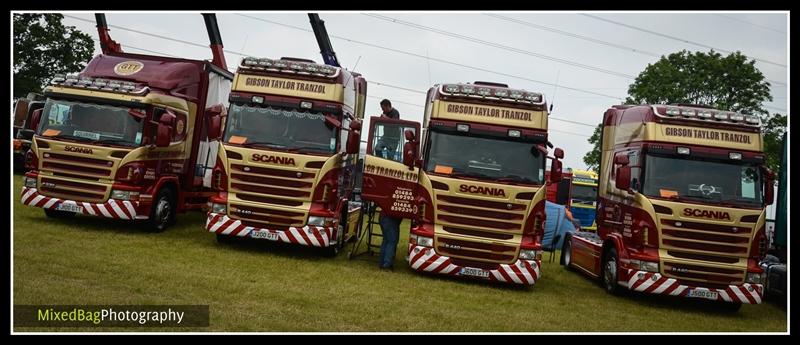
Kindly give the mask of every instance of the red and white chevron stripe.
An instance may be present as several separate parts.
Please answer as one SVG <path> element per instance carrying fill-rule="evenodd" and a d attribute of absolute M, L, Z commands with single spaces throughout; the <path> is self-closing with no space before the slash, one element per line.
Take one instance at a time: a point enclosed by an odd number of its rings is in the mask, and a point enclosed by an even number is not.
<path fill-rule="evenodd" d="M 437 254 L 433 248 L 409 244 L 409 254 L 408 259 L 410 267 L 416 271 L 459 276 L 463 267 L 452 263 L 450 257 Z M 498 268 L 493 270 L 489 270 L 489 275 L 488 280 L 509 283 L 529 285 L 534 285 L 541 275 L 540 270 L 540 262 L 533 260 L 524 260 L 520 259 L 514 264 L 500 264 Z"/>
<path fill-rule="evenodd" d="M 634 271 L 629 268 L 628 273 L 629 278 L 627 282 L 628 289 L 641 292 L 656 294 L 661 294 L 675 296 L 686 297 L 690 289 L 701 290 L 706 290 L 718 293 L 717 300 L 747 304 L 758 304 L 762 303 L 763 291 L 763 285 L 746 283 L 739 285 L 730 285 L 724 289 L 720 289 L 690 286 L 681 284 L 675 279 L 665 277 L 658 273 L 641 271 Z"/>
<path fill-rule="evenodd" d="M 83 209 L 82 214 L 105 217 L 109 218 L 130 220 L 131 219 L 146 219 L 148 215 L 137 216 L 137 210 L 139 207 L 139 201 L 126 201 L 111 199 L 104 203 L 99 204 L 69 200 L 46 196 L 39 194 L 36 188 L 23 187 L 21 195 L 21 201 L 24 205 L 49 209 L 55 209 L 61 204 L 71 204 L 77 206 L 81 206 Z"/>
<path fill-rule="evenodd" d="M 277 233 L 277 241 L 316 247 L 327 247 L 336 244 L 335 240 L 337 233 L 336 227 L 324 227 L 307 225 L 301 228 L 295 227 L 290 227 L 286 230 L 275 230 L 250 226 L 246 226 L 239 220 L 234 220 L 223 214 L 209 212 L 207 216 L 206 229 L 217 234 L 242 237 L 249 237 L 253 231 L 264 232 Z"/>

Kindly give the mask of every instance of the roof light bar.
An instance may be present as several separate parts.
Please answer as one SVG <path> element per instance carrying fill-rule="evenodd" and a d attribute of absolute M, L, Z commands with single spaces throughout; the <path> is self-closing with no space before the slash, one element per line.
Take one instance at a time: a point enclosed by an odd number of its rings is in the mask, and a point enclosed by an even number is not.
<path fill-rule="evenodd" d="M 489 98 L 499 99 L 503 101 L 528 103 L 534 103 L 538 104 L 543 102 L 543 94 L 532 92 L 527 92 L 523 90 L 519 90 L 500 88 L 476 87 L 472 85 L 449 84 L 441 85 L 441 92 L 447 94 L 454 95 Z"/>
<path fill-rule="evenodd" d="M 654 112 L 658 116 L 665 117 L 663 116 L 672 117 L 681 116 L 685 119 L 690 120 L 713 121 L 735 123 L 741 123 L 749 125 L 760 125 L 760 119 L 758 116 L 746 115 L 739 113 L 720 110 L 679 106 L 673 106 L 653 105 Z"/>
<path fill-rule="evenodd" d="M 283 73 L 290 73 L 309 74 L 327 77 L 334 77 L 338 75 L 339 69 L 331 66 L 295 61 L 288 62 L 283 60 L 276 60 L 265 58 L 246 57 L 242 59 L 239 67 L 249 69 L 277 71 Z"/>
<path fill-rule="evenodd" d="M 142 95 L 149 92 L 149 88 L 145 85 L 128 81 L 113 80 L 102 78 L 80 77 L 76 74 L 62 75 L 64 74 L 57 74 L 51 79 L 50 84 L 54 86 L 63 87 L 81 88 L 138 95 Z"/>

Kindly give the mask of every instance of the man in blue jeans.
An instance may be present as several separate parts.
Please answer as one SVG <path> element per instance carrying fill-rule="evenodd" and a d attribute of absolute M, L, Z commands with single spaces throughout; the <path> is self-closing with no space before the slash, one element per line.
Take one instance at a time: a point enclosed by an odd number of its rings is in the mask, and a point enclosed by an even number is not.
<path fill-rule="evenodd" d="M 396 218 L 387 216 L 382 214 L 379 221 L 382 231 L 382 239 L 380 255 L 380 269 L 392 270 L 395 258 L 397 246 L 399 239 L 399 227 L 402 221 L 402 218 Z"/>
<path fill-rule="evenodd" d="M 381 214 L 379 222 L 382 230 L 382 240 L 380 256 L 380 269 L 392 270 L 396 253 L 397 246 L 399 241 L 399 227 L 403 218 L 396 218 Z M 379 103 L 383 112 L 381 117 L 386 117 L 396 119 L 400 118 L 398 111 L 392 107 L 391 103 L 388 99 L 384 99 Z M 386 133 L 382 141 L 384 146 L 390 146 L 387 151 L 394 152 L 396 147 L 400 142 L 400 137 L 391 137 L 392 133 Z M 393 158 L 383 156 L 391 160 Z"/>

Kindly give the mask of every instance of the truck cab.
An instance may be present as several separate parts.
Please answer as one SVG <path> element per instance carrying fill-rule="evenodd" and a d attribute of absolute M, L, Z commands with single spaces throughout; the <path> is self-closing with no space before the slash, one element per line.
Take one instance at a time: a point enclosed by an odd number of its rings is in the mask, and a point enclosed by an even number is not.
<path fill-rule="evenodd" d="M 611 107 L 605 112 L 598 189 L 597 216 L 597 233 L 577 232 L 566 241 L 562 250 L 562 264 L 599 279 L 610 293 L 625 290 L 717 301 L 736 309 L 743 303 L 756 304 L 762 302 L 764 275 L 757 263 L 766 255 L 765 207 L 772 202 L 772 174 L 765 165 L 759 117 L 693 105 L 625 105 Z"/>
<path fill-rule="evenodd" d="M 43 208 L 47 216 L 58 218 L 71 217 L 77 214 L 144 222 L 146 230 L 162 231 L 175 222 L 176 212 L 203 208 L 212 192 L 205 183 L 209 151 L 208 138 L 208 118 L 222 113 L 232 77 L 221 57 L 221 42 L 213 15 L 205 15 L 213 50 L 215 45 L 219 50 L 213 61 L 194 60 L 126 53 L 108 35 L 104 15 L 98 14 L 98 28 L 104 53 L 93 58 L 81 73 L 55 76 L 43 92 L 47 98 L 42 107 L 32 113 L 31 128 L 36 130 L 24 163 L 30 170 L 25 177 L 20 201 L 25 205 Z"/>
<path fill-rule="evenodd" d="M 376 117 L 371 118 L 365 163 L 362 198 L 376 202 L 384 215 L 412 219 L 408 248 L 409 266 L 416 271 L 532 286 L 540 276 L 541 240 L 545 218 L 545 161 L 547 157 L 547 107 L 542 94 L 512 88 L 498 83 L 476 82 L 470 83 L 437 84 L 429 89 L 426 100 L 423 126 L 416 122 Z M 563 151 L 556 148 L 551 174 L 554 180 L 560 180 Z"/>

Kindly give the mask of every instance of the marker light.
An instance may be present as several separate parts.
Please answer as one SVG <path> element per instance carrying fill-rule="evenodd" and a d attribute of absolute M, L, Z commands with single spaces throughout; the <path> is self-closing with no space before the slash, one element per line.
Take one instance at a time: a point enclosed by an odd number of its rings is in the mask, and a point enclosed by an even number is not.
<path fill-rule="evenodd" d="M 261 104 L 262 103 L 264 102 L 264 97 L 262 96 L 252 96 L 252 102 Z"/>
<path fill-rule="evenodd" d="M 733 160 L 741 160 L 742 158 L 742 154 L 738 152 L 730 152 L 729 154 L 729 158 Z"/>
<path fill-rule="evenodd" d="M 690 148 L 686 147 L 677 147 L 677 153 L 680 154 L 685 155 L 689 155 L 690 153 Z"/>
<path fill-rule="evenodd" d="M 680 108 L 668 107 L 665 114 L 675 116 L 680 115 Z"/>
<path fill-rule="evenodd" d="M 310 109 L 312 108 L 312 102 L 306 101 L 302 101 L 300 104 L 300 106 L 301 108 Z"/>
<path fill-rule="evenodd" d="M 508 136 L 511 137 L 519 138 L 521 135 L 521 131 L 519 130 L 510 129 L 509 131 L 508 129 Z"/>
<path fill-rule="evenodd" d="M 461 132 L 468 132 L 470 128 L 470 126 L 466 124 L 457 124 L 457 130 Z"/>

